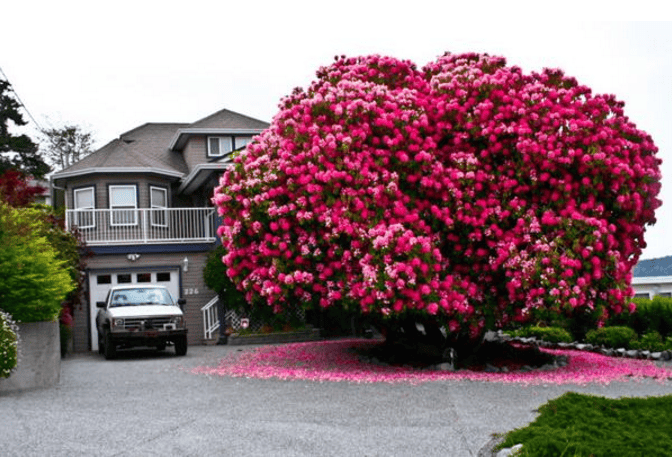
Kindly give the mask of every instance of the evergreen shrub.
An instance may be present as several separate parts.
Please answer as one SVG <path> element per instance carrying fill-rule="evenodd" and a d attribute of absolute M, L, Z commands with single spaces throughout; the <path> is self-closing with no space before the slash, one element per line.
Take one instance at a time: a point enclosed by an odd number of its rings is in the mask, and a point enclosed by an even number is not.
<path fill-rule="evenodd" d="M 589 331 L 586 336 L 586 341 L 591 344 L 595 345 L 599 345 L 612 348 L 631 348 L 637 340 L 637 334 L 633 329 L 623 326 L 616 326 L 612 327 L 604 327 Z"/>

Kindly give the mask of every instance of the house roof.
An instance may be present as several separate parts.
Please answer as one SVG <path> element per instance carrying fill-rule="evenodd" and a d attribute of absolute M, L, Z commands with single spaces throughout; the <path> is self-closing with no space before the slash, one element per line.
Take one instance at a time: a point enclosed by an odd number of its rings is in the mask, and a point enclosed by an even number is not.
<path fill-rule="evenodd" d="M 213 135 L 222 134 L 255 135 L 260 133 L 271 125 L 266 122 L 255 119 L 248 116 L 225 109 L 223 109 L 193 123 L 178 129 L 170 142 L 168 146 L 170 150 L 182 150 L 186 144 L 190 136 L 208 134 Z"/>
<path fill-rule="evenodd" d="M 633 271 L 633 277 L 659 277 L 672 276 L 672 255 L 660 258 L 654 259 L 640 260 L 634 268 Z"/>
<path fill-rule="evenodd" d="M 248 116 L 225 109 L 219 111 L 197 121 L 193 123 L 188 127 L 192 128 L 243 129 L 257 129 L 261 130 L 266 129 L 269 125 L 268 123 Z"/>
<path fill-rule="evenodd" d="M 175 131 L 188 124 L 166 123 L 147 123 L 121 135 L 121 136 L 64 170 L 54 173 L 53 179 L 57 180 L 63 178 L 92 173 L 119 172 L 128 172 L 149 170 L 154 173 L 178 177 L 188 173 L 188 168 L 182 156 L 179 152 L 170 151 L 167 146 Z"/>
<path fill-rule="evenodd" d="M 56 180 L 96 173 L 152 173 L 183 180 L 179 191 L 189 193 L 205 181 L 211 173 L 220 172 L 228 165 L 222 162 L 198 164 L 191 169 L 185 161 L 181 151 L 192 135 L 257 135 L 268 127 L 268 123 L 225 109 L 223 109 L 193 123 L 146 123 L 123 134 L 103 147 L 64 170 L 53 174 L 52 179 Z"/>

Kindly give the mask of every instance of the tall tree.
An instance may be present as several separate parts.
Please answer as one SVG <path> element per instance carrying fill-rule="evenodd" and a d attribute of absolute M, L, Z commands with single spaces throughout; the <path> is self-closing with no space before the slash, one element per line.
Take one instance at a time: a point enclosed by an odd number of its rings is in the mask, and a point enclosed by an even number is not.
<path fill-rule="evenodd" d="M 41 131 L 44 136 L 43 143 L 46 148 L 46 153 L 47 157 L 53 165 L 60 169 L 64 169 L 75 163 L 92 152 L 93 137 L 91 133 L 83 131 L 79 126 L 73 125 L 65 125 L 60 128 L 52 128 Z"/>
<path fill-rule="evenodd" d="M 10 133 L 10 121 L 16 126 L 23 126 L 27 124 L 19 110 L 20 104 L 11 93 L 11 86 L 8 81 L 0 79 L 0 174 L 10 169 L 17 169 L 28 175 L 40 178 L 50 171 L 50 167 L 38 154 L 38 146 L 26 134 L 16 135 Z"/>

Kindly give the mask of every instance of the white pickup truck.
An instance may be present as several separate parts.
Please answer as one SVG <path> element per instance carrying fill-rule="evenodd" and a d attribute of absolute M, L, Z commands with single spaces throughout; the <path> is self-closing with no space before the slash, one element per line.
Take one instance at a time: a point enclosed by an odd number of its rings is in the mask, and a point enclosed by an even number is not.
<path fill-rule="evenodd" d="M 119 286 L 111 288 L 104 302 L 97 302 L 98 311 L 96 322 L 98 333 L 99 351 L 107 359 L 116 358 L 117 348 L 127 348 L 141 346 L 155 347 L 159 350 L 165 349 L 168 344 L 173 344 L 177 355 L 182 356 L 187 353 L 187 333 L 186 324 L 182 308 L 186 303 L 184 299 L 179 299 L 176 304 L 170 293 L 164 286 L 146 285 L 135 285 L 131 286 Z"/>

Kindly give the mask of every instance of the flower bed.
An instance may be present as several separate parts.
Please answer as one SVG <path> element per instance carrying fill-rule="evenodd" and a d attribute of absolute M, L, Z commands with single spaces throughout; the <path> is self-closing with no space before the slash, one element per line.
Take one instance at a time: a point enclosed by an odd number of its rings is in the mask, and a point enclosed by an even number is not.
<path fill-rule="evenodd" d="M 528 384 L 577 384 L 600 383 L 604 384 L 629 378 L 654 378 L 663 382 L 672 377 L 672 367 L 660 367 L 651 361 L 608 357 L 600 354 L 575 350 L 541 349 L 551 354 L 568 357 L 568 365 L 553 370 L 519 371 L 506 373 L 500 372 L 494 373 L 466 370 L 448 371 L 386 366 L 362 362 L 356 353 L 356 349 L 364 349 L 380 342 L 368 340 L 351 339 L 345 340 L 314 342 L 260 347 L 253 350 L 235 353 L 223 359 L 217 367 L 199 367 L 193 370 L 194 374 L 269 379 L 327 381 L 343 381 L 357 383 L 369 383 L 378 382 L 393 383 L 402 382 L 415 384 L 427 382 L 449 380 L 460 380 Z"/>

